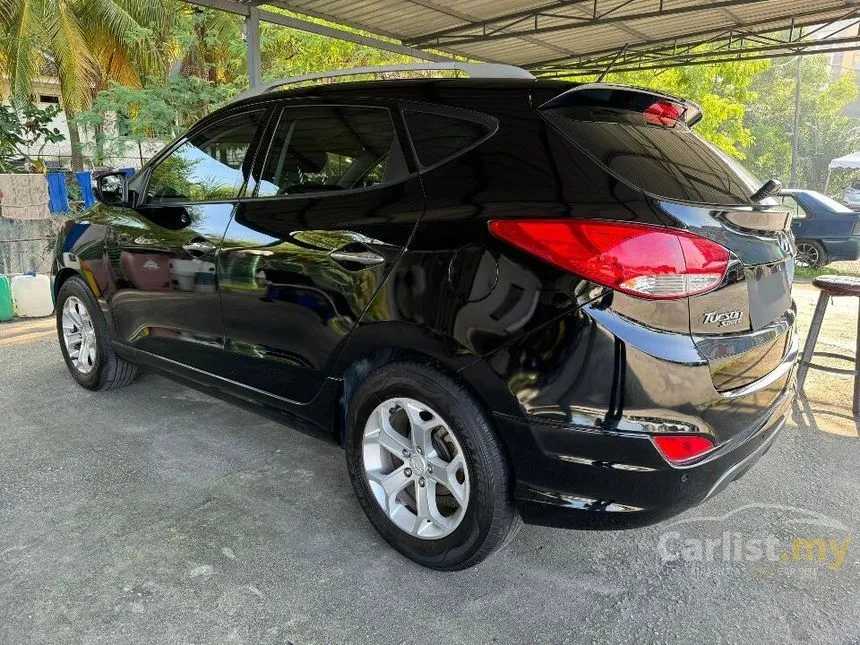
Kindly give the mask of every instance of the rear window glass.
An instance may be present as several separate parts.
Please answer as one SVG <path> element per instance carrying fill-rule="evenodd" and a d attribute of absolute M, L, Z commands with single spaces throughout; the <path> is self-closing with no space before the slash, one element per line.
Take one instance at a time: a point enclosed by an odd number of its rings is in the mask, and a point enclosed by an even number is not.
<path fill-rule="evenodd" d="M 616 121 L 584 121 L 573 118 L 569 108 L 554 108 L 543 112 L 551 123 L 592 158 L 617 177 L 643 191 L 659 197 L 688 202 L 718 204 L 751 204 L 750 197 L 762 184 L 737 163 L 686 127 L 679 125 L 674 128 Z"/>
<path fill-rule="evenodd" d="M 431 166 L 455 155 L 483 139 L 489 132 L 489 127 L 480 123 L 443 115 L 409 110 L 404 110 L 404 115 L 418 160 L 422 166 Z"/>
<path fill-rule="evenodd" d="M 856 214 L 853 210 L 831 198 L 818 192 L 811 191 L 808 193 L 809 197 L 833 211 L 836 212 L 848 214 Z"/>

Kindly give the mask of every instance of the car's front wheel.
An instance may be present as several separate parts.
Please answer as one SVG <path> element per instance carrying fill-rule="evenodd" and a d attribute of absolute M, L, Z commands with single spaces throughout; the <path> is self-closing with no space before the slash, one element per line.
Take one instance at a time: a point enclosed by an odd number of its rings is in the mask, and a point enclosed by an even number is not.
<path fill-rule="evenodd" d="M 512 498 L 512 476 L 506 457 L 484 413 L 464 386 L 441 372 L 419 363 L 400 362 L 379 368 L 363 381 L 349 403 L 346 455 L 352 483 L 364 511 L 378 532 L 397 550 L 422 565 L 441 570 L 459 570 L 475 565 L 502 546 L 520 523 Z"/>
<path fill-rule="evenodd" d="M 136 367 L 115 354 L 111 345 L 112 335 L 100 307 L 86 283 L 76 276 L 68 279 L 62 284 L 57 295 L 56 308 L 57 329 L 62 353 L 70 374 L 81 386 L 93 390 L 107 390 L 125 386 L 132 382 L 136 374 Z"/>

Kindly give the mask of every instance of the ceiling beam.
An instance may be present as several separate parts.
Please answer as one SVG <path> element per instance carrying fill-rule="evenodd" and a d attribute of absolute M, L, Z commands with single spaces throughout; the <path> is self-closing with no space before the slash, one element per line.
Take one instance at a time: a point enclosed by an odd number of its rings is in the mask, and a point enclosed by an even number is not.
<path fill-rule="evenodd" d="M 613 72 L 636 71 L 659 69 L 690 65 L 698 65 L 753 60 L 771 57 L 796 56 L 803 53 L 823 53 L 843 51 L 860 48 L 860 34 L 828 40 L 797 40 L 781 43 L 758 44 L 741 48 L 724 48 L 702 51 L 693 51 L 654 58 L 654 51 L 635 52 L 617 61 L 609 71 Z M 575 69 L 548 69 L 537 73 L 544 77 L 577 76 L 594 74 L 594 70 L 606 68 L 609 56 L 582 61 Z"/>
<path fill-rule="evenodd" d="M 594 0 L 555 0 L 557 1 L 538 7 L 509 13 L 482 20 L 465 20 L 466 24 L 425 34 L 412 38 L 409 42 L 419 42 L 430 41 L 451 34 L 461 34 L 472 29 L 483 28 L 501 22 L 506 22 L 543 13 L 572 7 L 584 4 L 592 4 Z"/>
<path fill-rule="evenodd" d="M 830 34 L 825 38 L 815 39 L 811 38 L 812 32 L 798 36 L 789 35 L 789 39 L 769 38 L 761 34 L 748 33 L 735 31 L 725 33 L 721 39 L 712 39 L 708 41 L 716 46 L 708 49 L 695 51 L 699 44 L 686 44 L 680 50 L 675 47 L 651 49 L 628 49 L 621 61 L 623 63 L 637 57 L 645 57 L 657 60 L 668 60 L 703 57 L 729 52 L 790 49 L 801 47 L 821 47 L 837 44 L 843 44 L 860 40 L 860 35 L 856 34 L 837 38 L 838 34 L 858 25 L 860 21 L 855 18 L 845 26 Z M 577 64 L 586 66 L 605 62 L 615 56 L 605 55 L 580 59 Z M 743 45 L 745 40 L 755 43 L 754 47 Z"/>
<path fill-rule="evenodd" d="M 811 9 L 776 18 L 772 16 L 742 23 L 737 29 L 744 30 L 750 30 L 757 27 L 765 27 L 762 33 L 789 30 L 793 24 L 795 28 L 818 25 L 824 22 L 850 18 L 860 10 L 860 3 L 853 1 L 847 6 L 853 7 L 844 14 L 826 19 L 821 18 L 821 9 Z M 711 28 L 698 31 L 691 31 L 680 36 L 675 36 L 630 43 L 631 51 L 648 48 L 653 49 L 657 45 L 667 45 L 671 46 L 675 44 L 693 47 L 710 42 L 729 31 L 723 26 L 717 29 Z M 545 66 L 572 61 L 586 57 L 595 57 L 601 55 L 611 56 L 618 51 L 620 45 L 587 52 L 583 52 L 577 57 L 558 57 L 521 65 L 527 69 L 534 70 Z"/>
<path fill-rule="evenodd" d="M 695 66 L 789 57 L 795 57 L 799 55 L 812 54 L 826 54 L 855 51 L 860 47 L 860 41 L 848 45 L 827 47 L 810 52 L 800 51 L 752 53 L 744 53 L 744 50 L 737 50 L 732 56 L 726 55 L 719 58 L 707 58 L 688 61 L 671 63 L 667 62 L 647 63 L 636 65 L 621 66 L 610 69 L 608 73 L 660 70 L 683 66 Z M 597 75 L 605 72 L 604 68 L 594 67 L 593 69 L 581 68 L 547 74 L 541 74 L 538 78 L 564 78 Z"/>
<path fill-rule="evenodd" d="M 709 10 L 766 2 L 768 0 L 714 0 L 706 6 L 695 4 L 666 8 L 663 3 L 653 0 L 623 0 L 602 12 L 597 11 L 598 3 L 594 2 L 595 11 L 583 16 L 563 15 L 545 16 L 557 20 L 562 17 L 566 21 L 541 27 L 538 20 L 546 10 L 535 10 L 513 14 L 472 25 L 409 39 L 408 44 L 426 46 L 431 45 L 453 46 L 527 36 L 558 32 L 568 32 L 593 26 L 672 16 Z M 657 9 L 620 14 L 615 12 L 623 8 L 632 10 L 631 4 L 645 2 Z M 515 30 L 511 28 L 530 20 L 534 23 L 531 27 Z M 565 8 L 582 4 L 577 2 L 561 5 Z M 469 33 L 477 29 L 481 30 L 477 33 Z"/>
<path fill-rule="evenodd" d="M 472 23 L 479 19 L 475 17 L 453 8 L 443 6 L 430 0 L 406 0 L 410 3 L 421 7 L 468 23 Z M 575 53 L 567 49 L 543 41 L 533 36 L 523 37 L 522 40 L 557 52 L 561 54 L 575 55 Z M 485 61 L 489 63 L 495 61 Z"/>
<path fill-rule="evenodd" d="M 261 21 L 358 44 L 424 60 L 441 62 L 453 59 L 451 57 L 392 42 L 297 18 L 259 9 L 259 16 Z M 185 0 L 191 4 L 217 9 L 246 17 L 250 15 L 251 7 L 250 3 L 241 3 L 234 0 Z"/>

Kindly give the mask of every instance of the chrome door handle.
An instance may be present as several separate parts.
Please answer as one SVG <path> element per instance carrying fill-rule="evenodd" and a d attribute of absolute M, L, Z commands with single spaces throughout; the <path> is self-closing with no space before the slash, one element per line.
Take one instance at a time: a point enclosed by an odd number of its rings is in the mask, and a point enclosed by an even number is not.
<path fill-rule="evenodd" d="M 214 251 L 216 248 L 214 244 L 210 242 L 199 240 L 190 242 L 182 246 L 183 249 L 191 255 L 202 255 Z"/>
<path fill-rule="evenodd" d="M 386 259 L 381 255 L 369 250 L 359 251 L 353 251 L 337 250 L 330 253 L 330 257 L 336 262 L 347 265 L 352 264 L 357 264 L 366 267 L 376 266 L 383 263 Z"/>

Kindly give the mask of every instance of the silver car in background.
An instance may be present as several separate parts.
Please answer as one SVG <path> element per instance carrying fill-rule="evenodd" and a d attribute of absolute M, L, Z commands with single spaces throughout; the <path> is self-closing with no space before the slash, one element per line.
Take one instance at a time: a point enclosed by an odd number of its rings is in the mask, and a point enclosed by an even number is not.
<path fill-rule="evenodd" d="M 855 179 L 844 188 L 841 203 L 856 211 L 860 211 L 860 179 Z"/>

